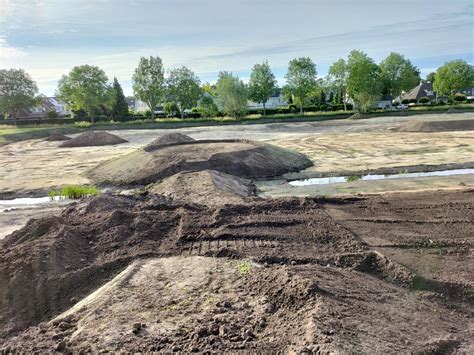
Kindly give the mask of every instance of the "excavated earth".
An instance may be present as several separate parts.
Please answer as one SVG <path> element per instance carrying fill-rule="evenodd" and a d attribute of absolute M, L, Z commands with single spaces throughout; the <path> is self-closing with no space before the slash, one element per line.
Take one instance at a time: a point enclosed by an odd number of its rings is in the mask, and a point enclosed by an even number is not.
<path fill-rule="evenodd" d="M 278 352 L 321 353 L 415 353 L 423 354 L 474 353 L 473 308 L 473 232 L 474 190 L 457 192 L 430 192 L 332 199 L 318 198 L 265 200 L 241 196 L 241 200 L 214 206 L 186 202 L 150 193 L 137 196 L 102 196 L 86 199 L 68 207 L 59 215 L 32 221 L 0 242 L 0 347 L 2 351 L 51 352 L 149 351 L 274 353 Z"/>
<path fill-rule="evenodd" d="M 78 135 L 78 136 L 72 139 L 67 140 L 59 146 L 63 148 L 74 147 L 102 146 L 120 144 L 128 142 L 116 135 L 103 131 L 88 131 Z"/>
<path fill-rule="evenodd" d="M 470 131 L 474 130 L 474 120 L 470 119 L 453 120 L 439 121 L 425 121 L 423 120 L 415 119 L 407 122 L 399 127 L 397 131 L 408 132 L 438 132 L 461 131 Z"/>

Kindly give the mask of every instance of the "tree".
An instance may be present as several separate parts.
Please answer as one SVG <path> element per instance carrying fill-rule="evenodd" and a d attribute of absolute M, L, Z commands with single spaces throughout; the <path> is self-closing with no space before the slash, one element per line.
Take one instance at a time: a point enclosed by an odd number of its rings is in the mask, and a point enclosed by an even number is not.
<path fill-rule="evenodd" d="M 220 72 L 216 87 L 217 96 L 216 101 L 217 105 L 221 111 L 233 117 L 236 117 L 243 114 L 246 110 L 247 106 L 247 89 L 244 83 L 239 78 L 232 75 L 232 73 L 226 72 Z"/>
<path fill-rule="evenodd" d="M 437 95 L 453 95 L 457 92 L 474 84 L 474 68 L 466 62 L 462 60 L 452 60 L 454 61 L 447 62 L 436 71 L 434 83 L 434 89 L 437 93 Z"/>
<path fill-rule="evenodd" d="M 400 95 L 402 91 L 406 91 L 411 89 L 420 83 L 420 72 L 411 62 L 402 55 L 394 52 L 391 52 L 387 58 L 380 63 L 380 73 L 381 79 L 384 85 L 385 94 L 389 94 L 395 97 Z"/>
<path fill-rule="evenodd" d="M 200 87 L 200 80 L 191 70 L 183 66 L 182 67 L 171 70 L 167 81 L 168 93 L 169 97 L 177 104 L 181 117 L 184 118 L 184 110 L 192 108 L 196 106 L 198 101 L 202 95 L 202 91 Z"/>
<path fill-rule="evenodd" d="M 428 82 L 432 82 L 430 83 L 434 84 L 435 78 L 435 73 L 433 72 L 430 73 L 426 75 L 426 81 Z"/>
<path fill-rule="evenodd" d="M 175 116 L 180 110 L 176 102 L 170 101 L 163 103 L 163 111 L 168 117 Z"/>
<path fill-rule="evenodd" d="M 332 85 L 336 90 L 336 96 L 339 102 L 341 99 L 344 106 L 344 111 L 347 111 L 346 100 L 347 85 L 348 71 L 347 65 L 344 59 L 340 57 L 340 59 L 332 64 L 329 69 L 328 74 L 328 78 Z"/>
<path fill-rule="evenodd" d="M 163 65 L 161 58 L 151 56 L 148 58 L 141 58 L 132 78 L 134 94 L 136 98 L 144 102 L 150 110 L 152 119 L 155 119 L 155 110 L 158 105 L 164 101 L 166 90 Z"/>
<path fill-rule="evenodd" d="M 255 102 L 263 104 L 263 109 L 264 117 L 266 114 L 266 103 L 271 96 L 275 91 L 277 82 L 273 73 L 267 61 L 265 61 L 261 64 L 255 64 L 252 69 L 250 78 L 249 87 L 249 98 Z"/>
<path fill-rule="evenodd" d="M 361 111 L 365 112 L 369 110 L 381 99 L 382 85 L 380 78 L 380 70 L 377 64 L 365 53 L 361 51 L 353 50 L 348 57 L 347 66 L 348 70 L 347 87 L 348 94 L 355 102 Z"/>
<path fill-rule="evenodd" d="M 292 95 L 298 97 L 300 100 L 300 113 L 303 113 L 303 106 L 307 95 L 317 87 L 317 79 L 316 81 L 317 73 L 316 66 L 308 56 L 294 59 L 289 62 L 288 71 L 285 76 L 287 83 L 285 90 Z"/>
<path fill-rule="evenodd" d="M 198 111 L 202 117 L 207 117 L 205 118 L 213 117 L 217 116 L 219 112 L 218 109 L 217 105 L 215 104 L 214 100 L 210 94 L 206 93 L 205 93 L 201 99 L 198 106 Z"/>
<path fill-rule="evenodd" d="M 37 104 L 38 100 L 36 97 L 38 93 L 38 89 L 36 83 L 31 77 L 31 76 L 21 69 L 2 69 L 0 72 L 0 113 L 7 113 L 13 117 L 14 123 L 16 126 L 16 119 L 21 109 L 27 109 Z"/>
<path fill-rule="evenodd" d="M 93 121 L 96 114 L 103 111 L 104 105 L 108 105 L 113 97 L 111 88 L 108 83 L 108 78 L 103 70 L 95 66 L 85 65 L 81 65 L 73 68 L 68 75 L 63 75 L 59 81 L 56 96 L 61 100 L 67 103 L 70 108 L 75 111 L 85 111 Z"/>
<path fill-rule="evenodd" d="M 113 90 L 114 98 L 112 108 L 112 117 L 115 121 L 115 119 L 122 120 L 126 118 L 129 114 L 129 110 L 128 105 L 126 100 L 121 86 L 116 78 L 114 78 L 113 86 Z"/>

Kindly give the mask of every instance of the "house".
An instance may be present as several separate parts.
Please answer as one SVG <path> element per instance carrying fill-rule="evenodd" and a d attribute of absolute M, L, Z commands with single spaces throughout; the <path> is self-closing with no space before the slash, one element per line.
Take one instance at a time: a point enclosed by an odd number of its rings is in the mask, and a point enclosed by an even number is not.
<path fill-rule="evenodd" d="M 18 118 L 32 119 L 35 118 L 43 118 L 47 117 L 47 113 L 51 111 L 56 111 L 59 117 L 63 117 L 69 115 L 71 112 L 67 108 L 65 103 L 58 100 L 54 97 L 46 97 L 41 104 L 41 105 L 27 109 L 23 109 L 19 111 Z"/>
<path fill-rule="evenodd" d="M 433 89 L 432 83 L 427 81 L 421 81 L 420 84 L 406 93 L 402 93 L 400 96 L 395 99 L 395 101 L 401 102 L 404 100 L 408 100 L 411 102 L 418 102 L 419 99 L 423 97 L 428 97 L 431 101 L 436 101 L 437 97 Z"/>
<path fill-rule="evenodd" d="M 281 89 L 278 89 L 268 100 L 265 105 L 265 108 L 268 109 L 276 108 L 286 106 L 288 105 L 288 102 L 281 93 Z M 263 109 L 263 104 L 261 103 L 257 103 L 252 101 L 248 101 L 248 109 L 251 110 L 256 110 Z"/>
<path fill-rule="evenodd" d="M 386 95 L 382 97 L 382 99 L 378 102 L 377 107 L 377 108 L 386 110 L 390 108 L 391 110 L 393 97 L 390 95 Z"/>

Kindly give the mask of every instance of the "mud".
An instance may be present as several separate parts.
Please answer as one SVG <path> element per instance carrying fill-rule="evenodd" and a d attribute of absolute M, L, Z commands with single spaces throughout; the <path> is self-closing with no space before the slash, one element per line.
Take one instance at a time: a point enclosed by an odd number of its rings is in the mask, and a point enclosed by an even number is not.
<path fill-rule="evenodd" d="M 107 195 L 88 199 L 67 208 L 58 216 L 36 220 L 1 241 L 0 267 L 1 333 L 3 349 L 27 351 L 139 351 L 212 351 L 374 353 L 400 352 L 469 353 L 473 349 L 471 320 L 474 301 L 472 269 L 474 190 L 459 192 L 422 193 L 334 199 L 321 198 L 258 200 L 212 207 L 173 201 L 169 198 L 152 195 L 133 197 Z"/>
<path fill-rule="evenodd" d="M 66 141 L 60 145 L 61 148 L 78 147 L 101 146 L 122 144 L 128 142 L 124 139 L 123 139 L 116 135 L 103 131 L 89 131 L 80 134 L 76 137 L 70 140 Z"/>

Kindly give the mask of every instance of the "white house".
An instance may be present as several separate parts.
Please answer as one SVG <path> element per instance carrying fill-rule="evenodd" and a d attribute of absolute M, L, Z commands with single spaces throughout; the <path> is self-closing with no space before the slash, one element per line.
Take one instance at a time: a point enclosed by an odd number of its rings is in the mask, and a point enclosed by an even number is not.
<path fill-rule="evenodd" d="M 279 93 L 275 94 L 269 98 L 265 105 L 265 108 L 268 109 L 276 108 L 286 106 L 288 105 L 288 101 Z M 254 110 L 263 109 L 263 104 L 261 103 L 257 103 L 252 101 L 248 101 L 248 109 L 250 110 Z"/>

